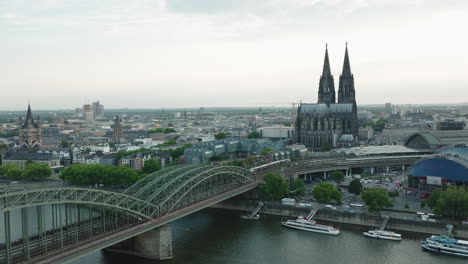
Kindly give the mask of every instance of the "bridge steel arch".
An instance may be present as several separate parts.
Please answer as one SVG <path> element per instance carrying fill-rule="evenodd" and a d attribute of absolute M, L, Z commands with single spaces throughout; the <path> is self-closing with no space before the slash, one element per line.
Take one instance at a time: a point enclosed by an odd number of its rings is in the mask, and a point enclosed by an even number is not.
<path fill-rule="evenodd" d="M 171 193 L 157 197 L 153 197 L 153 200 L 147 202 L 157 203 L 160 208 L 161 214 L 165 214 L 170 213 L 173 209 L 181 207 L 187 204 L 190 204 L 197 200 L 201 200 L 214 195 L 257 181 L 256 175 L 245 169 L 238 167 L 231 166 L 229 167 L 211 167 L 201 173 L 189 178 L 178 179 L 178 181 L 170 187 Z"/>
<path fill-rule="evenodd" d="M 0 212 L 5 212 L 5 228 L 10 235 L 10 211 L 17 209 L 22 209 L 21 216 L 24 227 L 22 245 L 24 252 L 20 254 L 18 244 L 14 246 L 16 251 L 12 251 L 12 243 L 9 239 L 5 251 L 7 263 L 11 263 L 15 259 L 23 257 L 29 260 L 30 254 L 27 207 L 37 207 L 38 211 L 44 205 L 69 204 L 78 204 L 112 210 L 118 213 L 122 213 L 133 216 L 136 221 L 129 224 L 132 229 L 128 229 L 129 222 L 118 224 L 116 213 L 106 219 L 105 212 L 101 220 L 105 233 L 93 233 L 93 222 L 90 226 L 84 223 L 84 228 L 91 230 L 89 235 L 101 240 L 104 245 L 87 245 L 90 238 L 85 235 L 83 241 L 78 242 L 79 230 L 79 224 L 70 227 L 70 232 L 76 233 L 67 233 L 67 239 L 76 235 L 76 242 L 70 241 L 68 248 L 72 248 L 79 244 L 87 252 L 103 248 L 140 234 L 162 224 L 174 220 L 218 202 L 254 188 L 259 182 L 257 176 L 249 170 L 240 167 L 228 166 L 186 165 L 169 167 L 147 176 L 130 187 L 123 193 L 94 189 L 65 186 L 49 186 L 18 184 L 0 185 Z M 44 243 L 46 255 L 35 256 L 34 259 L 42 259 L 54 256 L 57 260 L 70 258 L 79 255 L 80 251 L 64 252 L 63 231 L 60 225 L 60 230 L 52 232 L 58 239 L 48 240 L 50 233 L 46 236 L 47 230 L 38 231 L 39 237 L 34 237 L 34 249 L 42 250 Z M 57 250 L 47 251 L 47 243 L 55 243 Z M 107 221 L 112 221 L 111 229 L 106 230 Z M 43 226 L 43 222 L 39 223 L 41 218 L 38 213 L 38 225 Z M 114 234 L 112 240 L 107 239 L 109 234 Z"/>
<path fill-rule="evenodd" d="M 39 188 L 29 187 L 22 189 L 14 189 L 10 190 L 7 188 L 0 189 L 0 211 L 3 212 L 11 211 L 11 210 L 44 205 L 59 204 L 79 204 L 97 206 L 111 209 L 116 209 L 148 219 L 148 220 L 158 216 L 158 207 L 143 200 L 138 199 L 134 197 L 119 193 L 97 189 L 92 189 L 72 187 L 53 187 L 43 186 Z"/>

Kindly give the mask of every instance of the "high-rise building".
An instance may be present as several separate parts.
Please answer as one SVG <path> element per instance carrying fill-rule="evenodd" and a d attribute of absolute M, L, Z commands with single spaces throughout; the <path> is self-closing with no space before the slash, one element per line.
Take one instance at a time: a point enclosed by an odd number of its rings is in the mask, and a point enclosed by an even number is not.
<path fill-rule="evenodd" d="M 335 91 L 333 75 L 331 73 L 330 64 L 328 54 L 328 47 L 326 47 L 325 56 L 322 74 L 320 78 L 317 104 L 310 104 L 300 103 L 295 124 L 294 142 L 303 144 L 308 148 L 312 150 L 321 150 L 337 147 L 348 147 L 355 146 L 358 142 L 357 106 L 355 96 L 354 77 L 351 70 L 347 46 L 346 44 L 342 74 L 340 76 L 338 95 L 338 103 L 335 102 Z"/>
<path fill-rule="evenodd" d="M 40 147 L 42 143 L 42 130 L 39 116 L 36 121 L 34 120 L 31 109 L 29 104 L 28 107 L 26 118 L 24 122 L 19 130 L 19 141 L 20 145 L 27 147 L 27 148 Z"/>
<path fill-rule="evenodd" d="M 93 122 L 94 120 L 94 114 L 92 108 L 93 107 L 89 104 L 87 104 L 83 106 L 84 112 L 84 118 L 86 122 Z"/>
<path fill-rule="evenodd" d="M 98 101 L 92 103 L 93 116 L 94 120 L 104 118 L 104 106 Z"/>

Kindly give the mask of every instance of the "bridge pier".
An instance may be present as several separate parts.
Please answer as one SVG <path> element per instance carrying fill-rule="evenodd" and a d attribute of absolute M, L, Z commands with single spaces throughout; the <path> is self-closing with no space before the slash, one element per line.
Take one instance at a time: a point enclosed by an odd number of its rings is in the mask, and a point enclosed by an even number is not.
<path fill-rule="evenodd" d="M 172 240 L 171 227 L 168 225 L 165 225 L 136 236 L 105 249 L 107 251 L 136 256 L 143 258 L 157 260 L 165 260 L 173 258 L 172 249 Z"/>

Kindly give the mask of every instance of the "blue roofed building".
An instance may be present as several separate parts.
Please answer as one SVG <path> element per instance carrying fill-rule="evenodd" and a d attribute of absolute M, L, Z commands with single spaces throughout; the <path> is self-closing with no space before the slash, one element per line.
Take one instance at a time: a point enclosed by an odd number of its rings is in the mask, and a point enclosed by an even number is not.
<path fill-rule="evenodd" d="M 418 160 L 412 167 L 410 175 L 408 175 L 408 186 L 413 189 L 419 191 L 422 196 L 428 196 L 434 189 L 445 189 L 451 185 L 468 187 L 468 146 L 465 144 L 456 144 L 442 149 L 430 156 Z"/>

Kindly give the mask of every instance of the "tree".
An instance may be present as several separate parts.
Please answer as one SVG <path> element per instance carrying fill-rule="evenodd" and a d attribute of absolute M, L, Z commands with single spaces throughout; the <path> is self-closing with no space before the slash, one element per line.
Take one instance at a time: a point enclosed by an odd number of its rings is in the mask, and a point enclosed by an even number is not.
<path fill-rule="evenodd" d="M 225 162 L 224 165 L 229 166 L 245 167 L 244 166 L 244 165 L 246 161 L 247 160 L 233 160 L 231 161 Z"/>
<path fill-rule="evenodd" d="M 426 201 L 426 204 L 432 209 L 434 209 L 436 206 L 440 198 L 442 193 L 441 190 L 434 190 L 431 195 L 430 195 Z"/>
<path fill-rule="evenodd" d="M 8 152 L 9 148 L 10 147 L 6 144 L 2 144 L 4 143 L 0 144 L 0 164 L 1 166 L 4 155 Z"/>
<path fill-rule="evenodd" d="M 256 131 L 253 131 L 248 134 L 248 138 L 260 138 L 260 133 Z"/>
<path fill-rule="evenodd" d="M 316 185 L 312 191 L 312 194 L 315 199 L 319 202 L 323 203 L 327 203 L 333 200 L 337 201 L 335 202 L 339 202 L 342 200 L 342 196 L 341 192 L 336 189 L 333 184 L 331 184 L 327 182 L 322 182 L 317 185 Z"/>
<path fill-rule="evenodd" d="M 340 171 L 333 171 L 330 176 L 330 178 L 338 184 L 344 181 L 344 177 L 345 177 L 344 173 Z"/>
<path fill-rule="evenodd" d="M 424 200 L 423 199 L 420 203 L 420 207 L 423 208 L 426 206 L 426 201 Z"/>
<path fill-rule="evenodd" d="M 22 175 L 22 171 L 18 165 L 16 164 L 7 164 L 6 166 L 7 168 L 6 177 L 10 179 L 21 179 Z"/>
<path fill-rule="evenodd" d="M 216 134 L 215 135 L 215 139 L 219 140 L 221 139 L 225 139 L 229 134 L 230 136 L 230 133 L 224 132 L 220 132 Z"/>
<path fill-rule="evenodd" d="M 301 195 L 304 194 L 305 190 L 305 184 L 303 179 L 298 178 L 291 182 L 290 183 L 290 193 L 293 193 L 297 195 Z"/>
<path fill-rule="evenodd" d="M 281 199 L 285 197 L 288 191 L 288 184 L 284 178 L 279 174 L 275 173 L 269 173 L 265 175 L 264 179 L 265 183 L 260 186 L 260 189 L 265 198 L 271 200 L 277 200 Z"/>
<path fill-rule="evenodd" d="M 150 158 L 144 162 L 144 167 L 142 168 L 142 172 L 148 174 L 155 172 L 161 169 L 161 165 L 159 160 L 152 158 Z"/>
<path fill-rule="evenodd" d="M 463 219 L 468 217 L 468 189 L 454 186 L 449 186 L 446 190 L 441 192 L 439 197 L 434 208 L 434 212 L 438 215 L 443 216 L 450 217 L 452 220 L 456 218 Z"/>
<path fill-rule="evenodd" d="M 161 144 L 156 145 L 159 147 L 163 147 L 168 146 L 177 145 L 177 141 L 174 139 L 170 139 L 172 140 L 169 140 Z"/>
<path fill-rule="evenodd" d="M 23 179 L 34 180 L 43 180 L 48 178 L 52 175 L 52 171 L 50 167 L 46 164 L 31 163 L 27 165 L 22 173 L 22 177 Z"/>
<path fill-rule="evenodd" d="M 377 212 L 382 210 L 383 208 L 390 207 L 393 205 L 392 201 L 388 195 L 387 191 L 383 188 L 378 187 L 376 188 L 370 188 L 365 190 L 362 196 L 363 201 L 365 202 L 370 212 Z"/>
<path fill-rule="evenodd" d="M 103 184 L 115 186 L 126 186 L 130 185 L 134 183 L 140 178 L 136 172 L 132 169 L 124 166 L 117 166 L 94 164 L 90 165 L 78 164 L 74 164 L 64 169 L 60 177 L 62 179 L 73 184 L 83 185 L 94 184 Z"/>
<path fill-rule="evenodd" d="M 376 122 L 372 122 L 374 121 L 369 122 L 367 125 L 372 127 L 376 132 L 382 132 L 382 131 L 385 127 L 389 120 L 381 118 Z"/>
<path fill-rule="evenodd" d="M 351 193 L 356 195 L 360 195 L 362 191 L 363 185 L 361 183 L 359 179 L 353 179 L 350 183 L 348 189 L 349 193 Z"/>
<path fill-rule="evenodd" d="M 264 156 L 268 154 L 270 152 L 275 151 L 275 149 L 273 148 L 268 147 L 266 148 L 262 151 L 262 156 Z"/>
<path fill-rule="evenodd" d="M 68 148 L 69 146 L 69 142 L 63 139 L 62 138 L 60 145 L 62 148 Z"/>
<path fill-rule="evenodd" d="M 395 198 L 399 196 L 399 194 L 398 190 L 392 190 L 394 191 L 390 191 L 388 192 L 389 198 L 390 196 L 393 200 L 394 202 L 395 200 Z"/>

